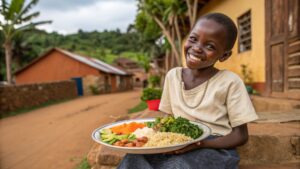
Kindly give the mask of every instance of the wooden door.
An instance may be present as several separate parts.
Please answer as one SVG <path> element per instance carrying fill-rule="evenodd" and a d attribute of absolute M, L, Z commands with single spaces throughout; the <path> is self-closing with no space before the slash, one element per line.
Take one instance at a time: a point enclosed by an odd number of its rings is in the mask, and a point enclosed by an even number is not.
<path fill-rule="evenodd" d="M 266 0 L 266 55 L 267 95 L 274 97 L 300 99 L 300 22 L 299 20 L 300 12 L 299 10 L 300 0 Z"/>

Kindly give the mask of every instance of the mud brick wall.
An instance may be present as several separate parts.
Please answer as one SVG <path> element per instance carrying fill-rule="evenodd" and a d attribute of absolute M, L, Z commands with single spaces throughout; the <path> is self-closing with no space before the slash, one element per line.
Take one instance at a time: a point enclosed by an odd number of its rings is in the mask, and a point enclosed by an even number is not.
<path fill-rule="evenodd" d="M 91 87 L 92 86 L 97 89 L 98 93 L 99 92 L 98 94 L 111 92 L 108 90 L 106 90 L 105 85 L 105 81 L 104 76 L 98 76 L 90 75 L 82 78 L 83 81 L 83 85 L 84 95 L 92 95 L 97 94 L 92 92 Z"/>
<path fill-rule="evenodd" d="M 37 106 L 50 101 L 55 101 L 73 98 L 77 96 L 76 85 L 74 81 L 60 81 L 58 82 L 47 83 L 31 84 L 22 85 L 0 86 L 0 114 L 24 108 L 29 108 L 35 106 Z"/>

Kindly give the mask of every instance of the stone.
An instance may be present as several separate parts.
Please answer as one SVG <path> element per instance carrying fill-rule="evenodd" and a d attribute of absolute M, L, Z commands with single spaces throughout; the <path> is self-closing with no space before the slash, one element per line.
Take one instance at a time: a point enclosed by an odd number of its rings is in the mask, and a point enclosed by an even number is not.
<path fill-rule="evenodd" d="M 102 167 L 101 165 L 99 169 L 116 169 L 116 166 L 112 166 L 102 165 Z"/>
<path fill-rule="evenodd" d="M 294 149 L 290 143 L 290 136 L 279 136 L 259 135 L 251 135 L 247 143 L 241 147 L 238 148 L 238 151 L 241 157 L 241 161 L 240 164 L 254 164 L 281 163 L 288 162 L 296 160 L 294 155 L 293 154 Z"/>
<path fill-rule="evenodd" d="M 297 158 L 300 158 L 300 136 L 294 136 L 290 138 L 292 139 L 290 140 L 293 148 L 295 150 L 293 152 L 295 156 L 296 154 Z"/>
<path fill-rule="evenodd" d="M 104 146 L 102 146 L 101 149 L 97 155 L 97 159 L 96 162 L 100 165 L 106 165 L 115 166 L 119 164 L 122 159 L 125 155 L 125 153 L 113 150 L 108 148 Z"/>
<path fill-rule="evenodd" d="M 101 145 L 97 143 L 94 143 L 94 144 L 89 152 L 87 156 L 87 160 L 90 165 L 91 166 L 95 166 L 96 162 L 96 158 L 97 154 L 100 150 L 101 149 Z"/>

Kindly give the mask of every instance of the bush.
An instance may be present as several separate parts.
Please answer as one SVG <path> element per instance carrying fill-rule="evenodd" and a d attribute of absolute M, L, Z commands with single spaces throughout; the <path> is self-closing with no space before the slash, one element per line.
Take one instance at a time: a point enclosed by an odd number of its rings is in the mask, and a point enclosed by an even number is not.
<path fill-rule="evenodd" d="M 251 70 L 249 69 L 248 65 L 243 64 L 241 65 L 242 71 L 242 78 L 245 84 L 249 84 L 253 83 L 253 74 Z"/>
<path fill-rule="evenodd" d="M 89 87 L 93 95 L 97 95 L 100 94 L 100 91 L 98 87 L 91 85 Z"/>
<path fill-rule="evenodd" d="M 160 99 L 162 94 L 162 90 L 158 88 L 145 88 L 143 91 L 143 93 L 141 97 L 141 100 L 144 101 L 151 100 Z"/>
<path fill-rule="evenodd" d="M 160 85 L 160 80 L 161 80 L 159 76 L 153 75 L 154 76 L 150 76 L 148 80 L 149 80 L 150 86 L 151 87 L 159 87 Z"/>

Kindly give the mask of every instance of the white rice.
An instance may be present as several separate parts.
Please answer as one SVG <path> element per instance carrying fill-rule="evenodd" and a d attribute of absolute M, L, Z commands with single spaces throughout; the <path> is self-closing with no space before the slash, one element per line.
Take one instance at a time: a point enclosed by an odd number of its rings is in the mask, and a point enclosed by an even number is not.
<path fill-rule="evenodd" d="M 169 132 L 157 132 L 149 136 L 148 141 L 144 146 L 145 147 L 158 147 L 174 145 L 183 143 L 194 140 L 190 137 L 186 136 L 182 134 Z"/>
<path fill-rule="evenodd" d="M 155 132 L 152 128 L 144 127 L 141 129 L 139 128 L 134 131 L 133 134 L 136 134 L 134 135 L 138 138 L 145 137 L 143 136 L 148 137 L 151 135 L 155 133 Z"/>

